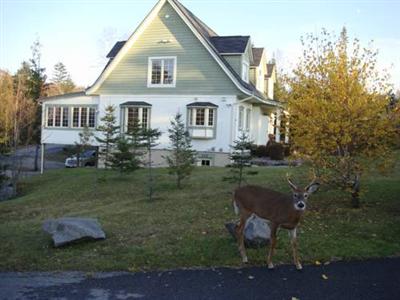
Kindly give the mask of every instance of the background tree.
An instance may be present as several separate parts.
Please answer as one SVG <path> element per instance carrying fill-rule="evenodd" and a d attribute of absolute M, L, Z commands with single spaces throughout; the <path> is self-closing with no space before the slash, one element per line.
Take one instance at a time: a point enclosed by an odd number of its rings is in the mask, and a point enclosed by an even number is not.
<path fill-rule="evenodd" d="M 18 73 L 14 78 L 7 72 L 0 70 L 0 147 L 1 153 L 11 153 L 7 163 L 11 171 L 11 181 L 15 195 L 16 193 L 18 180 L 22 167 L 20 158 L 18 155 L 17 151 L 21 141 L 21 132 L 25 130 L 27 126 L 29 126 L 34 108 L 32 101 L 26 97 L 27 93 L 27 78 Z"/>
<path fill-rule="evenodd" d="M 158 145 L 158 140 L 162 134 L 160 130 L 156 129 L 147 129 L 147 128 L 143 130 L 144 145 L 147 151 L 147 155 L 148 161 L 147 159 L 148 179 L 148 191 L 149 201 L 153 200 L 154 189 L 153 168 L 152 153 L 152 149 Z"/>
<path fill-rule="evenodd" d="M 240 188 L 242 182 L 246 180 L 245 175 L 254 175 L 258 172 L 244 172 L 246 168 L 251 167 L 251 160 L 252 158 L 250 149 L 253 144 L 246 133 L 242 132 L 234 143 L 231 147 L 233 152 L 230 155 L 231 165 L 230 171 L 232 176 L 225 177 L 224 180 L 234 183 L 237 183 Z"/>
<path fill-rule="evenodd" d="M 120 127 L 116 125 L 115 106 L 110 105 L 105 108 L 105 116 L 101 120 L 102 125 L 98 126 L 97 131 L 101 132 L 101 136 L 97 136 L 95 137 L 99 145 L 99 156 L 104 162 L 106 170 L 112 165 L 112 152 L 118 140 L 118 136 Z"/>
<path fill-rule="evenodd" d="M 352 42 L 350 48 L 346 29 L 343 30 L 338 38 L 323 30 L 321 36 L 309 35 L 302 41 L 304 49 L 303 55 L 299 60 L 292 76 L 288 76 L 286 82 L 290 92 L 288 96 L 291 131 L 291 140 L 300 156 L 311 161 L 326 182 L 340 187 L 350 192 L 352 196 L 352 207 L 359 207 L 360 179 L 364 173 L 372 167 L 384 168 L 390 165 L 395 132 L 394 119 L 388 109 L 388 93 L 389 89 L 387 76 L 379 72 L 377 68 L 377 51 L 362 47 L 357 39 Z"/>
<path fill-rule="evenodd" d="M 27 136 L 32 137 L 32 141 L 36 146 L 35 152 L 34 167 L 34 171 L 38 171 L 38 164 L 39 152 L 41 141 L 41 108 L 40 104 L 38 100 L 43 94 L 43 89 L 46 81 L 45 68 L 41 68 L 41 50 L 40 52 L 41 45 L 38 38 L 36 39 L 31 47 L 32 51 L 32 57 L 30 60 L 30 65 L 31 67 L 29 81 L 29 89 L 30 97 L 33 101 L 35 114 L 30 130 L 30 134 Z"/>
<path fill-rule="evenodd" d="M 80 133 L 79 131 L 79 141 L 75 142 L 74 153 L 75 151 L 77 162 L 77 167 L 81 167 L 81 162 L 80 162 L 82 154 L 90 148 L 92 143 L 93 133 L 86 125 Z"/>
<path fill-rule="evenodd" d="M 70 76 L 69 72 L 67 71 L 66 67 L 62 62 L 58 62 L 54 67 L 52 82 L 57 85 L 60 94 L 64 94 L 67 93 L 72 92 L 75 88 L 76 87 Z"/>
<path fill-rule="evenodd" d="M 170 150 L 171 154 L 165 157 L 169 166 L 169 173 L 176 176 L 176 182 L 178 189 L 182 188 L 182 180 L 189 176 L 194 168 L 195 158 L 196 152 L 192 150 L 191 139 L 187 130 L 186 130 L 180 113 L 177 113 L 175 117 L 171 122 L 171 126 L 168 130 L 171 146 Z"/>

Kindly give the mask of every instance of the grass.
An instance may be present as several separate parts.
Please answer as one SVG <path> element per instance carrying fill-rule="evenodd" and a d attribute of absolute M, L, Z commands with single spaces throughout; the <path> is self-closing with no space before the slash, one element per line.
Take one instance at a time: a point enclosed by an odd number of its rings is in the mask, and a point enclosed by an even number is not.
<path fill-rule="evenodd" d="M 125 177 L 113 172 L 99 171 L 92 169 L 73 169 L 49 171 L 45 175 L 33 177 L 23 182 L 20 198 L 0 203 L 0 271 L 46 271 L 69 270 L 96 271 L 127 270 L 133 271 L 193 267 L 228 266 L 241 266 L 236 244 L 224 229 L 224 223 L 237 219 L 231 205 L 232 185 L 220 179 L 229 171 L 224 168 L 197 168 L 183 190 L 177 190 L 172 180 L 165 169 L 156 170 L 157 182 L 157 200 L 150 203 L 145 196 L 146 171 L 142 170 Z M 351 209 L 349 199 L 341 193 L 322 189 L 309 200 L 309 208 L 301 224 L 299 236 L 301 258 L 304 263 L 313 263 L 316 259 L 323 262 L 338 259 L 360 259 L 385 256 L 400 255 L 400 169 L 389 177 L 371 176 L 362 181 L 365 188 L 362 208 L 357 210 Z M 41 230 L 41 223 L 48 218 L 56 218 L 64 216 L 98 217 L 108 238 L 104 241 L 81 243 L 57 249 L 51 246 L 51 238 Z M 284 178 L 288 168 L 259 168 L 259 174 L 249 178 L 249 182 L 270 187 L 285 192 L 290 191 Z M 279 234 L 277 251 L 274 257 L 275 263 L 291 263 L 289 241 L 286 230 L 282 230 Z M 266 248 L 247 251 L 251 265 L 265 265 Z M 290 171 L 299 182 L 306 184 L 306 168 L 291 168 Z"/>

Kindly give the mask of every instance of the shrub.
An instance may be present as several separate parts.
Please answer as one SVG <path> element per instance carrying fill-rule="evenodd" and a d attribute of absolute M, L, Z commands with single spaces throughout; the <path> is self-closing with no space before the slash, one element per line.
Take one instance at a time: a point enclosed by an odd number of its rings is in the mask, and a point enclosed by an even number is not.
<path fill-rule="evenodd" d="M 259 145 L 261 146 L 253 145 L 252 144 L 250 151 L 251 149 L 251 152 L 252 156 L 259 157 L 264 157 L 268 156 L 267 153 L 267 149 L 265 145 Z"/>
<path fill-rule="evenodd" d="M 284 152 L 284 156 L 287 157 L 291 155 L 291 145 L 289 144 L 284 144 L 283 146 Z"/>
<path fill-rule="evenodd" d="M 273 160 L 283 160 L 284 158 L 284 147 L 282 144 L 278 143 L 274 143 L 269 146 L 269 155 L 272 161 Z"/>

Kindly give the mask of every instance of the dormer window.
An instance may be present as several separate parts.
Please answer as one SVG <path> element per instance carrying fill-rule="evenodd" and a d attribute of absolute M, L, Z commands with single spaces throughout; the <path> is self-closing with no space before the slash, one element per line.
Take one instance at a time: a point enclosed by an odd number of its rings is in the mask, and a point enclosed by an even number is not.
<path fill-rule="evenodd" d="M 148 87 L 176 87 L 176 73 L 177 57 L 149 57 Z"/>
<path fill-rule="evenodd" d="M 217 111 L 218 106 L 212 103 L 208 102 L 195 102 L 187 105 L 188 110 L 187 119 L 188 126 L 188 130 L 192 138 L 206 139 L 210 139 L 215 138 L 216 125 Z"/>

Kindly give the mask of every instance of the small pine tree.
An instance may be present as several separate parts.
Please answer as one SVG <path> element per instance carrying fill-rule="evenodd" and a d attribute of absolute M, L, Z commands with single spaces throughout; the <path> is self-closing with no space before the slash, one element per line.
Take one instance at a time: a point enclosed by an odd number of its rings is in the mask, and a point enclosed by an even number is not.
<path fill-rule="evenodd" d="M 134 120 L 133 125 L 129 126 L 127 131 L 125 134 L 130 146 L 130 151 L 132 155 L 131 164 L 132 168 L 131 172 L 132 171 L 139 169 L 142 164 L 143 157 L 145 153 L 144 149 L 145 147 L 143 132 L 144 129 L 142 127 L 138 120 Z"/>
<path fill-rule="evenodd" d="M 230 157 L 231 162 L 232 160 L 231 167 L 230 171 L 232 175 L 223 179 L 233 183 L 237 183 L 239 188 L 244 180 L 245 182 L 245 175 L 253 175 L 257 174 L 257 172 L 248 172 L 245 174 L 244 169 L 251 166 L 251 158 L 252 160 L 250 149 L 252 142 L 246 133 L 242 132 L 239 136 L 237 140 L 234 141 L 234 145 L 231 146 L 232 150 Z"/>
<path fill-rule="evenodd" d="M 154 182 L 152 168 L 153 170 L 152 161 L 152 148 L 156 147 L 158 144 L 158 140 L 161 135 L 161 131 L 157 129 L 144 129 L 143 131 L 144 143 L 147 151 L 148 159 L 147 163 L 148 173 L 148 191 L 149 201 L 153 201 L 154 187 Z"/>
<path fill-rule="evenodd" d="M 77 163 L 77 167 L 80 167 L 80 160 L 81 154 L 87 150 L 88 150 L 91 145 L 93 134 L 87 126 L 83 127 L 83 131 L 79 133 L 79 141 L 75 143 L 74 152 L 76 153 Z"/>
<path fill-rule="evenodd" d="M 196 152 L 192 150 L 191 139 L 187 130 L 186 130 L 180 113 L 177 113 L 175 117 L 171 122 L 171 127 L 168 131 L 171 145 L 171 153 L 169 156 L 165 157 L 169 166 L 169 173 L 176 176 L 176 182 L 178 189 L 182 188 L 182 180 L 190 175 L 194 167 L 195 158 Z"/>
<path fill-rule="evenodd" d="M 110 105 L 105 108 L 106 115 L 102 119 L 101 117 L 102 125 L 98 126 L 97 130 L 102 134 L 100 137 L 98 136 L 95 137 L 99 145 L 99 150 L 100 148 L 99 154 L 100 158 L 104 161 L 105 167 L 107 169 L 111 167 L 112 161 L 112 152 L 118 140 L 118 135 L 120 128 L 119 126 L 116 126 L 115 107 Z"/>
<path fill-rule="evenodd" d="M 129 140 L 122 134 L 118 139 L 116 145 L 116 150 L 113 154 L 111 158 L 111 168 L 120 172 L 120 174 L 129 173 L 136 169 L 137 169 L 137 163 L 131 151 L 131 145 Z"/>

